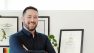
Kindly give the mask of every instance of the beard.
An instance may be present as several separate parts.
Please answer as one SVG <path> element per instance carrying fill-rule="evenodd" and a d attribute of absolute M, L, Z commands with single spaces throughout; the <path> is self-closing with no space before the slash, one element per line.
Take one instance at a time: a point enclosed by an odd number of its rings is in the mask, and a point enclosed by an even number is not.
<path fill-rule="evenodd" d="M 36 30 L 37 25 L 34 21 L 33 24 L 32 22 L 33 26 L 29 24 L 31 23 L 28 23 L 28 25 L 24 23 L 24 25 L 29 31 L 33 31 Z"/>
<path fill-rule="evenodd" d="M 27 27 L 27 28 L 29 31 L 33 31 L 36 30 L 37 25 L 34 26 L 36 27 L 31 28 Z"/>

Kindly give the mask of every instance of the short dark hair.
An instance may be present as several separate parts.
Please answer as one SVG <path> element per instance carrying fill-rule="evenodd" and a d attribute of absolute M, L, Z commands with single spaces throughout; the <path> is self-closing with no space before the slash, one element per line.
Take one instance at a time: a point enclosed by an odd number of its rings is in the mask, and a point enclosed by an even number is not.
<path fill-rule="evenodd" d="M 30 6 L 26 7 L 23 11 L 23 16 L 28 9 L 32 9 L 38 12 L 37 8 L 36 8 L 32 6 Z"/>

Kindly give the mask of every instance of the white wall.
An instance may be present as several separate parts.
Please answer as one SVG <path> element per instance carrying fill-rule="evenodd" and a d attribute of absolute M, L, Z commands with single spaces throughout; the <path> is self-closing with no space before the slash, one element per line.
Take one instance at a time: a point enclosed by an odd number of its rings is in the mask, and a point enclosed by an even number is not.
<path fill-rule="evenodd" d="M 94 31 L 93 33 L 94 27 L 93 29 L 94 25 L 93 22 L 94 24 L 94 11 L 92 10 L 48 10 L 44 11 L 46 10 L 42 11 L 43 10 L 39 11 L 40 16 L 50 16 L 50 33 L 55 35 L 57 40 L 59 40 L 60 29 L 84 29 L 85 30 L 84 33 L 83 48 L 83 53 L 94 53 L 94 41 L 93 43 L 94 37 L 93 39 L 94 35 Z M 14 16 L 18 16 L 21 17 L 21 12 L 23 11 L 0 11 L 0 15 L 7 16 L 12 16 L 10 15 Z M 21 22 L 20 25 L 19 27 L 21 27 Z M 1 50 L 0 52 L 1 53 Z"/>
<path fill-rule="evenodd" d="M 94 0 L 0 0 L 0 10 L 22 10 L 26 7 L 31 5 L 36 7 L 40 10 L 94 10 Z M 18 3 L 18 1 L 19 1 L 19 2 Z M 61 7 L 61 5 L 62 5 L 62 6 Z"/>

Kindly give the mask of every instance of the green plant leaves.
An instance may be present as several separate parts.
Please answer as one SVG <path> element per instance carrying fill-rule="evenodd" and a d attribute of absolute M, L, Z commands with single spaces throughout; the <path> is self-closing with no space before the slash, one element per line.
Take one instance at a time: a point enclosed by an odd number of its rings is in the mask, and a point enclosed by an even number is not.
<path fill-rule="evenodd" d="M 57 46 L 57 40 L 56 40 L 54 35 L 48 35 L 48 37 L 54 48 L 55 47 Z"/>

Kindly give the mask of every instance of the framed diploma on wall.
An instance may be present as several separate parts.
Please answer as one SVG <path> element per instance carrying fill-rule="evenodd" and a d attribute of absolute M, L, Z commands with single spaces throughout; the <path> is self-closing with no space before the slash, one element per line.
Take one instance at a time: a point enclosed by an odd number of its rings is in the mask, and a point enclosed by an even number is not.
<path fill-rule="evenodd" d="M 83 41 L 84 29 L 61 29 L 60 32 L 59 44 L 59 48 L 58 53 L 82 53 L 83 43 Z"/>
<path fill-rule="evenodd" d="M 10 36 L 18 31 L 18 17 L 16 16 L 1 16 L 0 19 L 0 47 L 9 47 L 9 38 Z"/>

